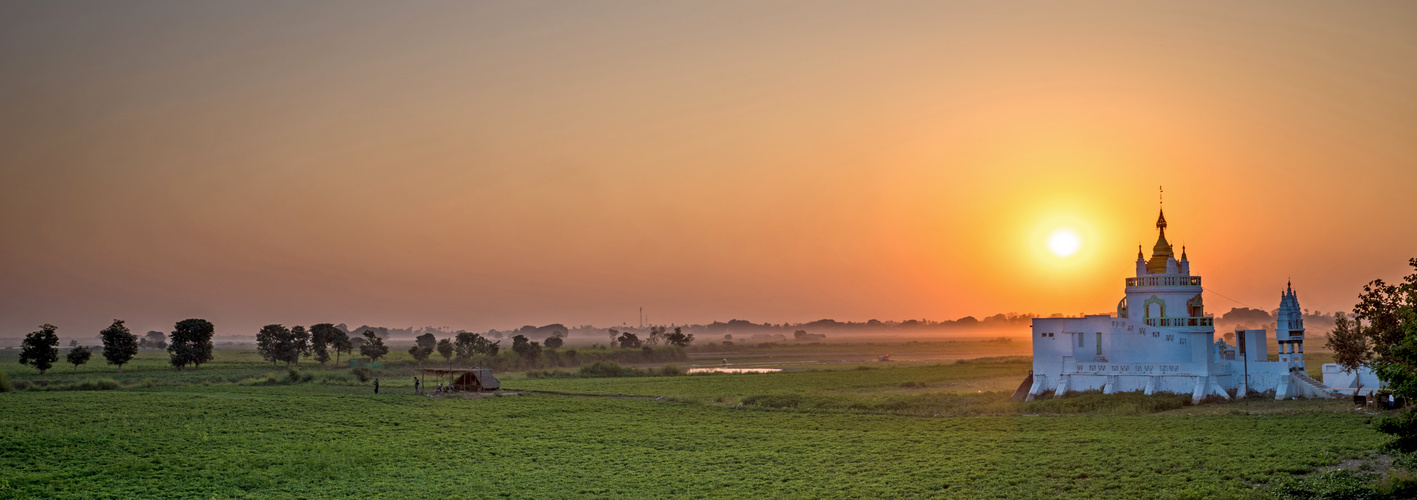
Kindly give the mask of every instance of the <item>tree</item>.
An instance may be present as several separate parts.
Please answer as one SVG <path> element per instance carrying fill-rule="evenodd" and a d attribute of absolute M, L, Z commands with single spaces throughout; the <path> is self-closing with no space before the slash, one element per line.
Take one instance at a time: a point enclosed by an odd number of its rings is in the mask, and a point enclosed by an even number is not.
<path fill-rule="evenodd" d="M 177 322 L 169 338 L 170 342 L 167 349 L 170 354 L 170 363 L 181 371 L 189 364 L 199 369 L 201 363 L 212 360 L 214 348 L 212 340 L 214 333 L 214 326 L 208 320 L 193 318 Z"/>
<path fill-rule="evenodd" d="M 166 340 L 166 336 L 163 332 L 157 331 L 150 331 L 145 334 L 145 336 L 139 339 L 138 344 L 139 349 L 140 348 L 165 349 L 167 345 Z"/>
<path fill-rule="evenodd" d="M 1364 364 L 1369 364 L 1394 395 L 1411 399 L 1417 398 L 1417 257 L 1408 261 L 1415 271 L 1396 284 L 1388 284 L 1379 278 L 1365 285 L 1353 310 L 1354 316 L 1351 324 L 1345 319 L 1341 324 L 1336 317 L 1335 326 L 1328 339 L 1328 346 L 1335 350 L 1335 360 L 1345 368 L 1352 369 Z M 1393 435 L 1395 439 L 1384 445 L 1386 449 L 1403 453 L 1417 453 L 1417 409 L 1409 409 L 1399 416 L 1381 419 L 1375 426 L 1379 431 Z"/>
<path fill-rule="evenodd" d="M 58 347 L 59 340 L 56 333 L 57 327 L 50 324 L 40 325 L 40 330 L 27 334 L 22 343 L 22 349 L 19 360 L 21 364 L 36 367 L 42 376 L 58 359 Z"/>
<path fill-rule="evenodd" d="M 167 339 L 166 334 L 160 331 L 150 331 L 145 335 L 149 341 L 149 345 L 157 349 L 165 349 L 167 345 Z"/>
<path fill-rule="evenodd" d="M 387 355 L 389 349 L 377 335 L 371 330 L 364 331 L 364 340 L 360 348 L 360 354 L 371 359 L 371 361 L 376 361 L 381 357 Z"/>
<path fill-rule="evenodd" d="M 609 341 L 610 339 L 609 345 L 614 346 L 617 341 L 619 336 L 620 336 L 620 332 L 614 328 L 610 328 L 607 332 L 609 336 Z"/>
<path fill-rule="evenodd" d="M 479 334 L 464 331 L 460 331 L 455 337 L 453 344 L 458 359 L 462 361 L 467 361 L 474 355 L 496 356 L 500 349 L 500 341 L 494 342 L 487 338 Z"/>
<path fill-rule="evenodd" d="M 664 339 L 666 329 L 662 326 L 658 327 L 651 327 L 648 337 L 644 340 L 643 344 L 650 346 L 658 346 Z"/>
<path fill-rule="evenodd" d="M 1346 371 L 1354 371 L 1369 361 L 1372 356 L 1369 340 L 1365 335 L 1360 323 L 1349 319 L 1342 312 L 1334 314 L 1335 327 L 1327 334 L 1327 347 L 1334 351 L 1334 361 Z"/>
<path fill-rule="evenodd" d="M 548 349 L 559 349 L 564 345 L 564 341 L 560 336 L 552 336 L 547 338 L 544 342 L 544 346 Z"/>
<path fill-rule="evenodd" d="M 617 340 L 621 348 L 638 348 L 642 346 L 642 343 L 638 337 L 634 334 L 627 331 L 620 335 L 620 336 Z"/>
<path fill-rule="evenodd" d="M 354 341 L 363 339 L 353 339 L 349 336 L 347 331 L 337 325 L 331 334 L 330 342 L 336 354 L 336 364 L 339 364 L 341 353 L 348 354 L 352 353 L 354 348 Z"/>
<path fill-rule="evenodd" d="M 426 333 L 415 338 L 415 343 L 408 352 L 418 363 L 420 367 L 422 362 L 428 358 L 437 348 L 437 341 L 434 335 L 430 333 Z"/>
<path fill-rule="evenodd" d="M 532 360 L 536 359 L 540 356 L 542 349 L 541 345 L 535 341 L 531 341 L 525 336 L 520 334 L 513 337 L 513 344 L 512 349 L 522 358 L 528 360 Z"/>
<path fill-rule="evenodd" d="M 285 360 L 288 366 L 293 363 L 298 366 L 300 357 L 309 355 L 311 351 L 310 334 L 303 326 L 292 326 L 290 336 L 285 353 Z"/>
<path fill-rule="evenodd" d="M 310 346 L 315 360 L 323 366 L 330 359 L 329 350 L 335 343 L 341 331 L 332 324 L 328 323 L 314 324 L 310 328 Z"/>
<path fill-rule="evenodd" d="M 270 324 L 262 327 L 258 332 L 256 337 L 257 349 L 263 359 L 272 362 L 273 368 L 276 367 L 276 363 L 281 359 L 281 345 L 290 334 L 289 329 L 279 324 Z"/>
<path fill-rule="evenodd" d="M 453 346 L 458 360 L 463 361 L 468 359 L 477 352 L 475 348 L 481 336 L 475 333 L 464 331 L 460 331 L 455 335 Z"/>
<path fill-rule="evenodd" d="M 92 354 L 90 350 L 83 346 L 74 346 L 67 355 L 66 358 L 69 363 L 74 365 L 74 371 L 76 374 L 78 366 L 87 363 L 90 359 Z"/>
<path fill-rule="evenodd" d="M 123 365 L 127 364 L 138 352 L 139 348 L 138 339 L 124 324 L 122 320 L 115 319 L 111 325 L 99 333 L 103 346 L 103 355 L 109 364 L 117 365 L 121 374 Z"/>
<path fill-rule="evenodd" d="M 440 355 L 444 357 L 449 369 L 451 369 L 451 358 L 455 353 L 455 349 L 452 342 L 447 337 L 438 342 L 436 350 Z"/>
<path fill-rule="evenodd" d="M 683 334 L 680 327 L 675 327 L 673 333 L 665 335 L 665 339 L 670 345 L 682 347 L 687 347 L 694 339 L 694 334 Z"/>

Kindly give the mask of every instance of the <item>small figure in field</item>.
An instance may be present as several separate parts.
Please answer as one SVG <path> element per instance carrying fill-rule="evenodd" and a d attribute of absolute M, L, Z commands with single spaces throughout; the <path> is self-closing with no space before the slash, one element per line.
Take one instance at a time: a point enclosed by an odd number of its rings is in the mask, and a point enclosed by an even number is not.
<path fill-rule="evenodd" d="M 443 382 L 440 381 L 437 387 L 437 393 L 441 394 L 442 393 L 444 392 L 444 386 Z"/>
<path fill-rule="evenodd" d="M 373 382 L 374 394 L 378 395 L 379 389 L 379 382 L 378 378 L 375 378 Z"/>
<path fill-rule="evenodd" d="M 415 376 L 414 379 L 415 394 L 420 394 L 421 392 L 421 382 L 418 377 Z"/>
<path fill-rule="evenodd" d="M 723 367 L 727 367 L 728 365 L 727 359 L 725 357 L 722 361 L 722 365 Z"/>

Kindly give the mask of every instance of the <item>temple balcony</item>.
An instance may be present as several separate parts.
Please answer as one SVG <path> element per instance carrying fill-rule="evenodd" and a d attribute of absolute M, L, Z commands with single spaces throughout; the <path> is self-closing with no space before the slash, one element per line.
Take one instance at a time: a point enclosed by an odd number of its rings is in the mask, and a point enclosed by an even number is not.
<path fill-rule="evenodd" d="M 1214 327 L 1214 318 L 1210 317 L 1164 317 L 1162 318 L 1146 318 L 1142 321 L 1148 326 L 1157 327 Z"/>
<path fill-rule="evenodd" d="M 1201 286 L 1201 277 L 1197 276 L 1153 276 L 1151 277 L 1144 277 L 1126 278 L 1126 286 L 1131 287 L 1183 286 Z"/>

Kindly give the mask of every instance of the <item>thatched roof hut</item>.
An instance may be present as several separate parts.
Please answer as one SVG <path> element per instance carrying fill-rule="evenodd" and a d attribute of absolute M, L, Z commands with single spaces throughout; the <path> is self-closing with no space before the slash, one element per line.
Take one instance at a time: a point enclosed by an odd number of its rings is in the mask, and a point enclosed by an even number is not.
<path fill-rule="evenodd" d="M 451 379 L 449 386 L 454 390 L 473 391 L 491 391 L 500 389 L 500 382 L 492 373 L 491 369 L 479 368 L 469 369 L 423 369 L 419 372 L 432 374 L 441 378 Z"/>

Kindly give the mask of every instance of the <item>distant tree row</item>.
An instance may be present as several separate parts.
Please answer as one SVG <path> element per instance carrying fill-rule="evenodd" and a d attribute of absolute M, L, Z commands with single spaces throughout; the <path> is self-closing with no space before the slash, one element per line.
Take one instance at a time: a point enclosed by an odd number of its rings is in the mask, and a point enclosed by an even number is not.
<path fill-rule="evenodd" d="M 341 355 L 351 353 L 355 347 L 355 342 L 346 331 L 328 322 L 310 326 L 309 330 L 299 325 L 288 328 L 280 324 L 270 324 L 261 328 L 256 337 L 258 351 L 265 360 L 271 361 L 274 367 L 278 362 L 284 362 L 288 366 L 294 364 L 298 365 L 300 357 L 313 355 L 314 359 L 323 366 L 330 358 L 330 351 L 334 352 L 336 365 Z M 387 353 L 380 340 L 373 351 L 365 351 L 371 347 L 369 342 L 361 342 L 361 354 L 380 356 Z M 378 340 L 372 331 L 366 331 L 364 336 Z"/>
<path fill-rule="evenodd" d="M 115 319 L 111 325 L 98 333 L 102 343 L 102 354 L 109 364 L 118 366 L 118 372 L 136 356 L 140 347 L 156 347 L 154 339 L 170 353 L 170 363 L 180 371 L 189 365 L 199 369 L 200 363 L 212 360 L 214 326 L 204 319 L 186 319 L 175 324 L 170 343 L 165 341 L 161 332 L 148 332 L 147 338 L 140 340 L 124 324 L 122 320 Z M 58 361 L 59 355 L 57 327 L 51 324 L 43 324 L 38 331 L 27 334 L 23 341 L 19 363 L 38 369 L 42 375 Z M 71 341 L 71 350 L 66 356 L 66 361 L 74 365 L 74 370 L 89 361 L 92 355 L 88 348 Z"/>
<path fill-rule="evenodd" d="M 687 347 L 694 341 L 694 334 L 683 334 L 681 327 L 675 327 L 673 333 L 666 333 L 666 327 L 652 327 L 646 339 L 642 341 L 638 335 L 627 331 L 621 332 L 613 328 L 608 330 L 612 346 L 617 345 L 622 348 L 639 348 L 663 344 L 681 347 Z"/>

